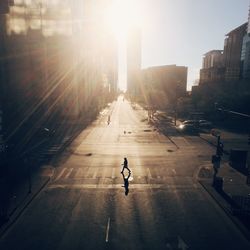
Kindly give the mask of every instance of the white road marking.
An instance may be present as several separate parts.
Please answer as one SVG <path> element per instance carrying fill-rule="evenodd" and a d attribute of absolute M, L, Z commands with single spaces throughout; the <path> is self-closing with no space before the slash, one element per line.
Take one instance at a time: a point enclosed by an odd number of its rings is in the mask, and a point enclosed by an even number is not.
<path fill-rule="evenodd" d="M 82 172 L 82 168 L 78 168 L 76 175 L 76 179 L 77 178 L 81 177 Z"/>
<path fill-rule="evenodd" d="M 119 184 L 104 184 L 100 183 L 101 184 L 57 184 L 53 184 L 48 187 L 48 189 L 60 188 L 79 189 L 121 189 L 121 183 Z M 174 188 L 174 190 L 178 189 L 183 190 L 189 190 L 187 189 L 193 190 L 197 190 L 200 188 L 189 185 L 183 185 L 167 184 L 169 185 L 163 184 L 131 184 L 128 186 L 132 189 L 145 189 L 149 188 L 152 189 L 163 188 L 166 190 L 170 190 L 172 193 Z"/>
<path fill-rule="evenodd" d="M 172 171 L 176 176 L 176 170 L 174 169 L 172 169 Z"/>
<path fill-rule="evenodd" d="M 150 172 L 149 168 L 147 168 L 148 178 L 151 179 L 152 179 L 152 176 Z"/>
<path fill-rule="evenodd" d="M 64 173 L 67 169 L 68 168 L 64 168 L 56 178 L 55 181 L 56 181 L 61 178 Z"/>
<path fill-rule="evenodd" d="M 116 178 L 115 177 L 115 168 L 113 168 L 112 171 L 112 179 Z"/>
<path fill-rule="evenodd" d="M 109 235 L 110 225 L 110 218 L 109 216 L 106 230 L 106 240 L 104 241 L 108 242 Z"/>
<path fill-rule="evenodd" d="M 99 184 L 59 184 L 54 184 L 48 187 L 48 189 L 61 188 L 80 189 L 121 189 L 122 184 L 102 184 L 103 183 Z M 134 189 L 159 188 L 163 187 L 172 188 L 169 184 L 168 186 L 161 184 L 131 184 L 128 186 L 132 189 Z M 176 188 L 176 185 L 171 185 L 175 188 Z M 187 187 L 184 188 L 187 189 Z M 182 185 L 181 187 L 183 187 Z"/>
<path fill-rule="evenodd" d="M 98 170 L 99 170 L 99 168 L 95 168 L 94 175 L 93 173 L 93 178 L 96 178 Z"/>
<path fill-rule="evenodd" d="M 105 181 L 105 177 L 107 168 L 105 167 L 102 172 L 102 183 L 103 185 Z"/>
<path fill-rule="evenodd" d="M 73 168 L 70 168 L 69 172 L 65 175 L 65 179 L 69 177 L 73 170 Z"/>
<path fill-rule="evenodd" d="M 89 173 L 91 168 L 89 167 L 85 175 L 85 177 L 88 177 Z"/>

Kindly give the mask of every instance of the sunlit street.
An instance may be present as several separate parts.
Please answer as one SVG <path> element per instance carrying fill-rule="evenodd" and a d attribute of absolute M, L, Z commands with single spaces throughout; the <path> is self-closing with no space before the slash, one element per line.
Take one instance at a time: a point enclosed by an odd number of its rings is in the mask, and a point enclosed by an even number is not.
<path fill-rule="evenodd" d="M 133 109 L 127 100 L 123 101 L 121 97 L 105 110 L 94 123 L 79 135 L 68 149 L 61 156 L 51 181 L 1 241 L 1 249 L 28 249 L 198 249 L 248 249 L 249 245 L 232 222 L 202 188 L 197 181 L 197 172 L 200 166 L 208 161 L 207 154 L 214 149 L 196 136 L 183 137 L 169 128 L 169 137 L 165 137 L 147 123 L 145 111 L 138 107 Z M 128 165 L 132 172 L 129 181 L 129 193 L 125 195 L 123 176 L 120 172 L 124 157 L 128 158 Z M 125 178 L 128 174 L 128 170 L 124 170 Z M 110 124 L 107 123 L 110 115 Z"/>
<path fill-rule="evenodd" d="M 191 1 L 173 0 L 0 0 L 0 250 L 197 250 L 250 250 L 250 36 L 250 0 Z"/>

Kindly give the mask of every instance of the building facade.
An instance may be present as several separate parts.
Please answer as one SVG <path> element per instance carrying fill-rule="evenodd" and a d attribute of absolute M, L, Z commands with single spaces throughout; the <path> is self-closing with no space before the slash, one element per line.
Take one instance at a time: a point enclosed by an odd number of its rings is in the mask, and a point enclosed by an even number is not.
<path fill-rule="evenodd" d="M 145 94 L 146 102 L 150 105 L 154 105 L 163 107 L 165 105 L 169 106 L 173 106 L 178 98 L 186 95 L 187 91 L 187 72 L 188 68 L 184 66 L 168 65 L 161 66 L 156 66 L 147 68 L 142 70 L 142 82 L 143 88 L 142 95 Z"/>
<path fill-rule="evenodd" d="M 229 32 L 226 36 L 224 43 L 224 51 L 225 71 L 225 81 L 238 81 L 238 80 L 242 79 L 241 70 L 242 66 L 241 61 L 243 38 L 246 35 L 247 31 L 247 23 L 245 23 L 240 26 Z"/>
<path fill-rule="evenodd" d="M 225 70 L 224 65 L 224 60 L 223 51 L 221 50 L 213 50 L 204 54 L 202 68 L 200 71 L 200 84 L 204 84 L 205 83 L 223 81 L 224 79 L 224 74 Z"/>
<path fill-rule="evenodd" d="M 128 33 L 127 44 L 127 92 L 132 99 L 136 99 L 140 93 L 141 89 L 141 33 L 139 29 L 130 29 Z"/>
<path fill-rule="evenodd" d="M 90 113 L 98 112 L 108 101 L 112 101 L 116 95 L 118 66 L 117 53 L 117 46 L 114 36 L 99 16 L 99 12 L 92 12 L 97 10 L 90 5 L 83 5 L 95 1 L 70 1 L 66 4 L 58 1 L 56 4 L 49 1 L 43 1 L 38 5 L 36 0 L 25 4 L 19 2 L 12 6 L 0 5 L 0 22 L 0 52 L 1 56 L 0 69 L 1 88 L 0 93 L 3 126 L 5 130 L 6 140 L 15 142 L 19 138 L 24 138 L 23 145 L 33 137 L 39 127 L 56 126 L 60 123 L 78 121 L 85 118 Z"/>
<path fill-rule="evenodd" d="M 242 50 L 241 55 L 242 75 L 244 79 L 249 79 L 250 77 L 250 10 L 249 8 L 249 12 L 247 28 L 247 32 L 243 38 Z"/>

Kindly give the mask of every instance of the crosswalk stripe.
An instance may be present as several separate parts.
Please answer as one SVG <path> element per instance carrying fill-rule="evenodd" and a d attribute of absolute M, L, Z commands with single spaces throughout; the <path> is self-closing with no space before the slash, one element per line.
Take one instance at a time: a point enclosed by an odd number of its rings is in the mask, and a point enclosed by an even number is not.
<path fill-rule="evenodd" d="M 150 178 L 151 180 L 152 176 L 150 172 L 149 168 L 147 168 L 148 178 Z"/>
<path fill-rule="evenodd" d="M 113 168 L 112 171 L 112 179 L 116 178 L 115 177 L 115 168 Z"/>
<path fill-rule="evenodd" d="M 101 183 L 99 184 L 54 184 L 49 186 L 48 189 L 60 188 L 83 189 L 121 189 L 121 184 L 105 184 Z M 173 192 L 173 188 L 175 190 L 177 189 L 183 193 L 183 190 L 197 190 L 198 188 L 192 185 L 177 185 L 173 184 L 169 185 L 163 184 L 130 184 L 130 189 L 143 189 L 147 188 L 152 189 L 152 188 L 156 189 L 163 188 L 166 190 L 170 190 L 168 191 Z"/>
<path fill-rule="evenodd" d="M 70 168 L 70 169 L 67 174 L 66 174 L 64 178 L 67 179 L 69 177 L 73 170 L 73 168 Z"/>
<path fill-rule="evenodd" d="M 82 168 L 84 167 L 72 168 L 68 168 L 64 167 L 66 168 L 59 168 L 58 174 L 56 175 L 54 180 L 57 181 L 60 179 L 78 179 L 80 178 L 85 179 L 83 178 L 94 179 L 98 178 L 101 179 L 114 179 L 122 177 L 122 176 L 117 173 L 121 171 L 117 168 L 115 167 L 110 168 L 104 167 L 90 167 Z M 131 173 L 133 177 L 139 180 L 146 178 L 151 179 L 163 180 L 169 177 L 177 177 L 177 172 L 175 168 L 159 169 L 152 168 L 148 167 L 149 168 L 144 169 L 144 171 L 132 171 Z M 102 181 L 105 182 L 105 180 Z"/>
<path fill-rule="evenodd" d="M 91 169 L 92 168 L 88 167 L 86 174 L 83 176 L 88 177 L 89 174 Z"/>
<path fill-rule="evenodd" d="M 105 167 L 102 173 L 102 184 L 104 184 L 106 172 L 107 167 L 106 169 Z"/>
<path fill-rule="evenodd" d="M 93 178 L 96 178 L 99 168 L 95 168 L 94 175 L 93 173 Z"/>
<path fill-rule="evenodd" d="M 82 168 L 78 168 L 78 169 L 75 176 L 78 178 L 81 177 L 82 173 Z"/>
<path fill-rule="evenodd" d="M 61 178 L 64 173 L 67 169 L 68 168 L 63 168 L 59 175 L 57 176 L 55 180 L 57 180 Z"/>

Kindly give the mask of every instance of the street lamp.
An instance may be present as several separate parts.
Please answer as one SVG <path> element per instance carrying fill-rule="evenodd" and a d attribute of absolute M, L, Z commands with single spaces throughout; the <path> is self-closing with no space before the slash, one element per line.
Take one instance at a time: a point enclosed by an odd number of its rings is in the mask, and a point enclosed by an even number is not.
<path fill-rule="evenodd" d="M 177 117 L 177 113 L 178 99 L 178 95 L 179 97 L 178 92 L 179 94 L 178 90 L 181 84 L 179 80 L 176 84 L 175 89 L 175 100 L 174 115 L 174 125 L 176 126 Z"/>

